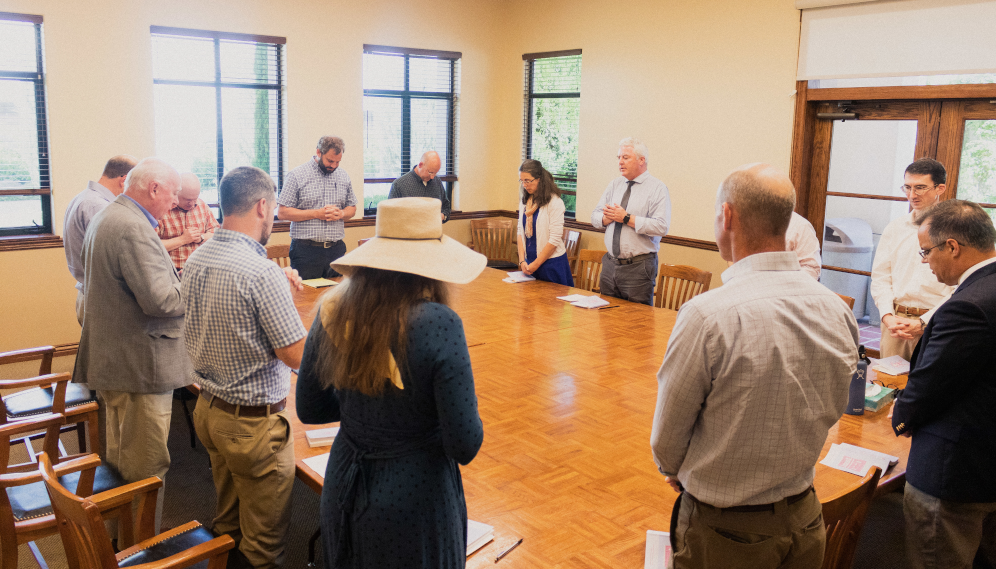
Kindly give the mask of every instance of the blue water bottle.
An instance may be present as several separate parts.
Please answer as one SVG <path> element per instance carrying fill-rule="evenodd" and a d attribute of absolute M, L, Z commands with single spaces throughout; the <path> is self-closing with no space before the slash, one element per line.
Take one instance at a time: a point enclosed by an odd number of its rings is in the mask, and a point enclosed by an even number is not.
<path fill-rule="evenodd" d="M 867 370 L 869 362 L 866 356 L 864 345 L 859 346 L 859 358 L 856 371 L 852 377 L 850 382 L 848 403 L 845 413 L 852 415 L 863 415 L 867 378 Z"/>

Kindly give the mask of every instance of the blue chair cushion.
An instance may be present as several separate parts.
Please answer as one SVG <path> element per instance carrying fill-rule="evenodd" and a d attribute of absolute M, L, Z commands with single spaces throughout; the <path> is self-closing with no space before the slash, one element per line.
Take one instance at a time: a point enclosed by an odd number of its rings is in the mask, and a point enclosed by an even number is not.
<path fill-rule="evenodd" d="M 7 488 L 8 497 L 10 501 L 15 520 L 20 521 L 45 516 L 53 512 L 44 482 L 37 482 L 32 484 Z M 97 466 L 94 481 L 94 494 L 122 486 L 127 483 L 115 470 L 105 465 Z M 80 472 L 69 474 L 60 478 L 60 483 L 71 492 L 75 492 L 79 480 Z"/>
<path fill-rule="evenodd" d="M 202 526 L 199 526 L 190 530 L 162 541 L 158 542 L 119 561 L 119 567 L 125 567 L 158 561 L 214 539 L 214 535 Z M 209 561 L 205 560 L 191 567 L 198 569 L 206 569 Z"/>
<path fill-rule="evenodd" d="M 7 408 L 7 416 L 13 419 L 20 419 L 34 415 L 50 412 L 52 408 L 54 393 L 54 387 L 27 389 L 4 397 L 3 401 Z M 69 383 L 66 390 L 66 409 L 92 402 L 96 402 L 96 398 L 89 389 L 80 384 Z"/>

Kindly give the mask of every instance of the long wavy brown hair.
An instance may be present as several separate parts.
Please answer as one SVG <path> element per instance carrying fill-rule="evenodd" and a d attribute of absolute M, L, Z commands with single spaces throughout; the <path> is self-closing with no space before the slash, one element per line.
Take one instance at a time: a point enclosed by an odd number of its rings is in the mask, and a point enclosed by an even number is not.
<path fill-rule="evenodd" d="M 328 340 L 318 351 L 318 368 L 323 386 L 352 390 L 374 397 L 382 395 L 391 381 L 385 372 L 388 353 L 393 354 L 399 370 L 407 371 L 407 324 L 412 308 L 423 302 L 433 302 L 448 305 L 449 295 L 446 283 L 413 274 L 362 267 L 354 269 L 354 273 L 322 298 L 320 315 Z"/>

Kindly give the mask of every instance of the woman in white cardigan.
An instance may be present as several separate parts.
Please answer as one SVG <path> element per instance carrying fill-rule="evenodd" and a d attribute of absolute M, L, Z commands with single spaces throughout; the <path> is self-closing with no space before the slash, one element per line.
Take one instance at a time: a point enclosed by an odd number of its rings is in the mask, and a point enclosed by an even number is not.
<path fill-rule="evenodd" d="M 542 280 L 570 286 L 574 284 L 563 238 L 565 205 L 560 196 L 560 191 L 550 174 L 539 161 L 526 159 L 520 167 L 519 174 L 522 190 L 519 208 L 519 218 L 517 240 L 520 263 L 519 268 L 525 273 Z"/>

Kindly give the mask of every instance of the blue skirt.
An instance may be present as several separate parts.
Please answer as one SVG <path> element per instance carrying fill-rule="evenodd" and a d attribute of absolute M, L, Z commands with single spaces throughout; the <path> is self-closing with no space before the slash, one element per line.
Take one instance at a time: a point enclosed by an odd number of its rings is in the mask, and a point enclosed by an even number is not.
<path fill-rule="evenodd" d="M 550 258 L 539 267 L 533 274 L 537 279 L 573 287 L 574 283 L 569 262 L 566 253 L 556 257 Z M 531 253 L 527 252 L 528 263 L 532 263 L 536 257 L 535 250 Z"/>

